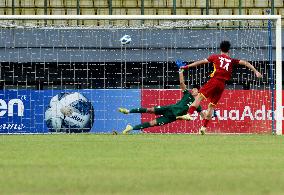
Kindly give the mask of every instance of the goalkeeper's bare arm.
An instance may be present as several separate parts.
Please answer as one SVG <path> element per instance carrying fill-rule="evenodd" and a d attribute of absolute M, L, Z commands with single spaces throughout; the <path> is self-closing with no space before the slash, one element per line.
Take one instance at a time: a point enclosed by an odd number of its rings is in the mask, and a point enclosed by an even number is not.
<path fill-rule="evenodd" d="M 186 90 L 186 87 L 184 77 L 183 71 L 185 70 L 181 69 L 179 71 L 179 76 L 180 88 L 182 91 Z"/>

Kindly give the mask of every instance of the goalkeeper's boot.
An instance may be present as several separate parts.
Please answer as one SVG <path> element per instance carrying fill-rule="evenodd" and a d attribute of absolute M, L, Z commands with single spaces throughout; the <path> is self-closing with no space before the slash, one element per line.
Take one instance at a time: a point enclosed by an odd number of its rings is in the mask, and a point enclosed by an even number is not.
<path fill-rule="evenodd" d="M 129 114 L 129 110 L 125 108 L 118 108 L 118 111 L 124 114 Z"/>
<path fill-rule="evenodd" d="M 132 129 L 133 131 L 133 127 L 131 125 L 127 125 L 125 129 L 123 130 L 122 134 L 128 134 Z"/>
<path fill-rule="evenodd" d="M 205 135 L 206 131 L 206 127 L 202 126 L 199 130 L 199 134 L 204 135 Z"/>
<path fill-rule="evenodd" d="M 178 119 L 185 120 L 193 120 L 193 118 L 188 114 L 184 115 L 175 117 Z"/>

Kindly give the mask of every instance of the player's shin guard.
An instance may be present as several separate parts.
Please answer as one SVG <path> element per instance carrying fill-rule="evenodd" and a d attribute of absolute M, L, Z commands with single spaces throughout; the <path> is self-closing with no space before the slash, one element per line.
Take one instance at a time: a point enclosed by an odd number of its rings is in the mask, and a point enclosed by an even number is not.
<path fill-rule="evenodd" d="M 147 109 L 148 108 L 133 108 L 135 109 L 131 109 L 130 112 L 131 113 L 146 113 Z"/>
<path fill-rule="evenodd" d="M 191 115 L 192 114 L 193 114 L 196 109 L 196 107 L 192 106 L 190 106 L 189 109 L 188 113 Z"/>
<path fill-rule="evenodd" d="M 145 123 L 140 124 L 133 127 L 133 130 L 139 130 L 150 127 L 151 126 L 149 122 L 145 122 Z"/>

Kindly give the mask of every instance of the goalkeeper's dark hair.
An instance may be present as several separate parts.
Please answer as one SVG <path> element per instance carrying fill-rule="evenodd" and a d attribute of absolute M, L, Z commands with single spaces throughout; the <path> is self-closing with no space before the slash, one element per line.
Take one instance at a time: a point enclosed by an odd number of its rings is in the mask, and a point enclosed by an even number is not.
<path fill-rule="evenodd" d="M 230 49 L 231 44 L 230 43 L 229 41 L 222 41 L 220 44 L 220 48 L 222 52 L 227 53 Z"/>
<path fill-rule="evenodd" d="M 197 88 L 199 91 L 200 87 L 200 86 L 196 84 L 192 85 L 192 88 Z"/>

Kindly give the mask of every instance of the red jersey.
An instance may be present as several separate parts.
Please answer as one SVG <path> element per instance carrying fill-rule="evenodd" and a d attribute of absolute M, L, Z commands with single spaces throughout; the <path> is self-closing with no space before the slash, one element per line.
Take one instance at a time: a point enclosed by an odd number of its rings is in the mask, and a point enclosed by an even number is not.
<path fill-rule="evenodd" d="M 224 54 L 212 54 L 214 55 L 210 55 L 207 59 L 210 63 L 213 63 L 214 69 L 214 70 L 210 75 L 210 77 L 212 77 L 225 80 L 229 80 L 231 76 L 233 68 L 233 66 L 239 64 L 239 61 L 241 60 L 231 58 L 228 56 Z"/>

